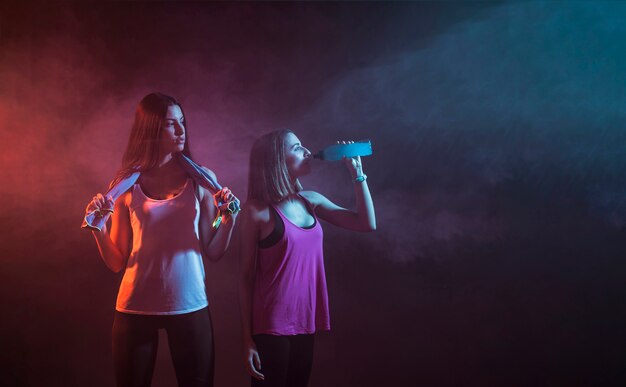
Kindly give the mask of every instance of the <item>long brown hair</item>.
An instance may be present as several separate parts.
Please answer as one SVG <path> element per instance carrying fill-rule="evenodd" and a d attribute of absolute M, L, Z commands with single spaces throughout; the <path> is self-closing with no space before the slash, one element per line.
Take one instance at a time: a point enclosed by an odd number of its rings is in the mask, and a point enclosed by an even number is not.
<path fill-rule="evenodd" d="M 288 133 L 294 133 L 290 130 L 284 129 L 274 131 L 264 135 L 256 140 L 253 145 L 250 155 L 248 186 L 248 200 L 255 199 L 268 203 L 278 203 L 289 195 L 302 191 L 302 187 L 300 183 L 297 179 L 292 184 L 286 163 L 285 144 L 285 140 Z"/>
<path fill-rule="evenodd" d="M 140 102 L 137 107 L 127 146 L 122 159 L 122 165 L 116 176 L 109 186 L 112 187 L 120 181 L 135 172 L 143 172 L 156 166 L 158 162 L 161 132 L 167 112 L 169 106 L 178 106 L 185 117 L 183 109 L 180 103 L 173 97 L 160 93 L 152 93 L 145 96 Z M 191 158 L 189 147 L 189 140 L 188 127 L 185 120 L 185 144 L 182 153 Z"/>

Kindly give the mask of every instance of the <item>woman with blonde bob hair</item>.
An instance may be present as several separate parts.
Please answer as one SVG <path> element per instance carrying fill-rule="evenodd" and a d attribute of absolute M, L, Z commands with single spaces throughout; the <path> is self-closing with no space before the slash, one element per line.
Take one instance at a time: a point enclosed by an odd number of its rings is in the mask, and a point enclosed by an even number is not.
<path fill-rule="evenodd" d="M 313 356 L 314 332 L 330 329 L 327 293 L 322 248 L 323 234 L 319 218 L 339 227 L 357 231 L 373 231 L 376 227 L 374 208 L 360 158 L 344 158 L 344 162 L 352 177 L 356 199 L 356 210 L 348 210 L 335 204 L 318 192 L 304 190 L 298 179 L 311 171 L 311 152 L 303 146 L 297 136 L 290 130 L 278 130 L 260 137 L 253 145 L 250 157 L 248 199 L 243 208 L 241 223 L 241 261 L 240 292 L 245 366 L 252 379 L 252 386 L 303 387 L 307 385 L 311 369 Z"/>
<path fill-rule="evenodd" d="M 124 271 L 118 294 L 112 333 L 113 339 L 113 356 L 117 387 L 150 386 L 158 347 L 158 330 L 165 328 L 179 386 L 213 386 L 214 352 L 213 333 L 204 281 L 205 277 L 203 257 L 216 261 L 223 255 L 230 241 L 236 214 L 223 212 L 219 229 L 212 227 L 212 221 L 218 212 L 216 205 L 237 200 L 226 187 L 213 194 L 194 180 L 181 164 L 182 154 L 191 160 L 188 130 L 180 103 L 172 97 L 159 93 L 153 93 L 144 97 L 138 106 L 121 167 L 111 187 L 139 172 L 138 180 L 113 203 L 113 197 L 99 194 L 87 205 L 86 214 L 102 213 L 113 208 L 110 235 L 106 226 L 92 229 L 101 257 L 108 268 L 115 272 Z M 214 173 L 203 167 L 207 175 L 216 181 Z"/>

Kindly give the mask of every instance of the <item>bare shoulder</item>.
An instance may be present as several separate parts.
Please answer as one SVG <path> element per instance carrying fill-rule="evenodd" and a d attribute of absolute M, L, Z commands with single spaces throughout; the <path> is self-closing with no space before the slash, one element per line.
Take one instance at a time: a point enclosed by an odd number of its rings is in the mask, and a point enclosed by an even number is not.
<path fill-rule="evenodd" d="M 244 218 L 251 220 L 255 222 L 263 222 L 269 220 L 269 206 L 265 202 L 258 200 L 254 199 L 250 199 L 243 204 L 242 209 L 242 214 Z"/>
<path fill-rule="evenodd" d="M 203 166 L 200 167 L 215 180 L 217 181 L 217 177 L 215 173 L 211 170 Z"/>
<path fill-rule="evenodd" d="M 299 194 L 312 204 L 315 207 L 319 206 L 318 205 L 322 204 L 328 200 L 325 196 L 318 192 L 310 190 L 304 190 L 299 192 Z"/>
<path fill-rule="evenodd" d="M 212 197 L 212 193 L 207 189 L 204 187 L 200 185 L 197 186 L 200 201 L 204 201 Z M 206 167 L 202 166 L 200 166 L 214 181 L 218 181 L 215 173 L 211 170 Z"/>
<path fill-rule="evenodd" d="M 124 207 L 129 207 L 132 198 L 132 194 L 130 189 L 118 197 L 118 198 L 115 202 L 115 207 L 119 208 L 119 207 L 123 206 Z"/>
<path fill-rule="evenodd" d="M 118 197 L 114 204 L 114 210 L 112 216 L 113 223 L 117 225 L 116 227 L 120 227 L 122 225 L 130 225 L 130 208 L 132 197 L 132 191 L 128 190 Z"/>

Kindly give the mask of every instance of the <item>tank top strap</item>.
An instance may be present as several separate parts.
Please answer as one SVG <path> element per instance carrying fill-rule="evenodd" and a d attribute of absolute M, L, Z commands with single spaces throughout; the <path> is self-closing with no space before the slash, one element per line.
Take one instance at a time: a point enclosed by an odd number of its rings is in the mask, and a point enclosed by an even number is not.
<path fill-rule="evenodd" d="M 197 179 L 191 178 L 193 186 L 195 198 L 199 204 L 201 202 L 200 197 L 200 186 L 196 180 Z"/>
<path fill-rule="evenodd" d="M 317 216 L 316 216 L 314 208 L 311 202 L 302 195 L 299 193 L 297 193 L 297 194 L 304 202 L 308 212 L 313 216 L 317 224 Z"/>

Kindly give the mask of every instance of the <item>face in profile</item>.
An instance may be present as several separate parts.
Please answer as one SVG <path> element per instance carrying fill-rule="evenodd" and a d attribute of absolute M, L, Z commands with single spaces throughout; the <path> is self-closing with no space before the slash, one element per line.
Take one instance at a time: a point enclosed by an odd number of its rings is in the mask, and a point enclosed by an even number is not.
<path fill-rule="evenodd" d="M 286 135 L 284 143 L 285 149 L 286 163 L 290 176 L 294 179 L 307 174 L 311 171 L 310 161 L 311 159 L 311 152 L 300 143 L 300 141 L 296 135 L 290 132 Z"/>
<path fill-rule="evenodd" d="M 186 140 L 185 135 L 185 119 L 179 105 L 169 105 L 166 115 L 163 121 L 163 126 L 161 132 L 161 149 L 163 153 L 172 153 L 183 152 Z"/>

